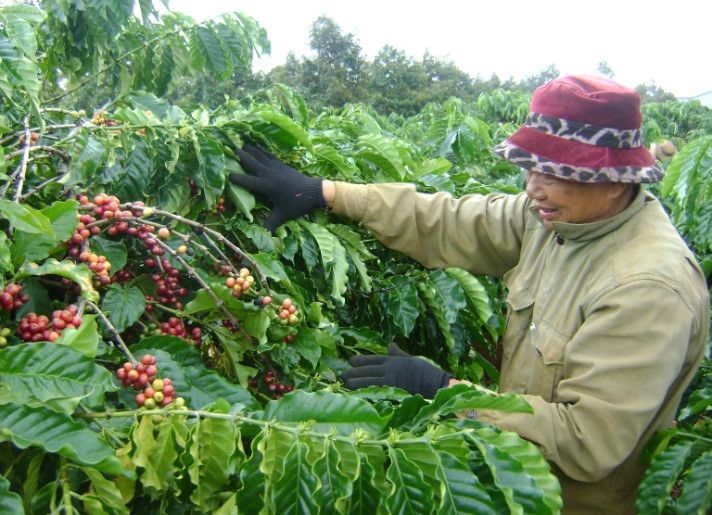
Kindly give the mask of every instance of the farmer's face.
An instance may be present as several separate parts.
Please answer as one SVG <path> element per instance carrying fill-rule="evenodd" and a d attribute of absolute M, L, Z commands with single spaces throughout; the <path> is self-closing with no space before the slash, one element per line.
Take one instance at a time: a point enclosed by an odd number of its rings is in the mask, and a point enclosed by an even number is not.
<path fill-rule="evenodd" d="M 609 218 L 624 210 L 630 202 L 632 190 L 625 185 L 617 183 L 578 183 L 535 172 L 527 171 L 526 178 L 526 192 L 538 214 L 546 227 L 552 229 L 554 222 L 573 223 L 589 223 Z"/>

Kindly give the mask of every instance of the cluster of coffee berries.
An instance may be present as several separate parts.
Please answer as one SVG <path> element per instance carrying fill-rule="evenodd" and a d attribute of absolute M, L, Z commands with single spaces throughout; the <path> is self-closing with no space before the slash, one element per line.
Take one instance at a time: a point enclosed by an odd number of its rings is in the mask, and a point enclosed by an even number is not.
<path fill-rule="evenodd" d="M 118 271 L 113 275 L 111 279 L 111 283 L 117 283 L 121 284 L 126 282 L 131 279 L 133 274 L 129 270 L 123 269 Z"/>
<path fill-rule="evenodd" d="M 51 322 L 47 316 L 34 313 L 30 313 L 21 319 L 18 325 L 17 332 L 21 339 L 25 341 L 32 342 L 46 341 L 53 342 L 59 338 L 63 330 L 67 328 L 78 329 L 83 321 L 76 305 L 69 305 L 63 310 L 55 310 L 52 314 Z"/>
<path fill-rule="evenodd" d="M 90 227 L 88 226 L 96 221 L 95 218 L 88 214 L 83 214 L 79 216 L 79 221 L 72 236 L 70 238 L 66 243 L 68 250 L 68 254 L 72 257 L 77 257 L 80 253 L 85 241 L 89 239 L 91 236 L 99 234 L 101 230 L 98 226 L 94 225 Z"/>
<path fill-rule="evenodd" d="M 187 331 L 181 319 L 174 317 L 170 317 L 168 321 L 161 324 L 160 329 L 163 334 L 171 335 L 183 338 L 187 337 Z"/>
<path fill-rule="evenodd" d="M 20 307 L 29 300 L 29 295 L 23 292 L 21 286 L 15 283 L 7 283 L 0 294 L 0 307 L 9 311 L 11 311 Z"/>
<path fill-rule="evenodd" d="M 39 134 L 35 132 L 31 132 L 30 135 L 30 146 L 37 144 L 40 138 Z M 25 139 L 26 137 L 25 133 L 23 133 L 19 136 L 18 140 L 21 145 L 25 143 Z"/>
<path fill-rule="evenodd" d="M 154 236 L 155 228 L 154 226 L 147 224 L 142 224 L 137 230 L 136 234 L 143 242 L 146 249 L 152 254 L 156 256 L 162 256 L 165 252 L 164 248 L 159 244 Z M 133 231 L 129 231 L 129 234 L 132 234 Z"/>
<path fill-rule="evenodd" d="M 112 266 L 105 256 L 96 254 L 89 251 L 82 251 L 79 256 L 80 261 L 87 264 L 90 270 L 93 272 L 98 283 L 102 285 L 106 285 L 110 283 L 111 279 L 109 276 L 109 270 Z"/>
<path fill-rule="evenodd" d="M 17 332 L 21 339 L 28 342 L 34 342 L 47 341 L 54 342 L 60 337 L 59 333 L 51 328 L 48 317 L 44 315 L 38 315 L 34 312 L 28 314 L 20 320 L 17 330 Z"/>
<path fill-rule="evenodd" d="M 0 329 L 0 348 L 1 348 L 5 347 L 8 343 L 7 337 L 11 335 L 11 329 L 7 328 L 4 328 Z"/>
<path fill-rule="evenodd" d="M 136 405 L 148 408 L 165 407 L 176 401 L 175 404 L 182 407 L 186 404 L 183 398 L 175 398 L 175 391 L 171 378 L 155 378 L 158 372 L 156 356 L 146 354 L 135 367 L 130 361 L 125 363 L 116 371 L 116 375 L 126 387 L 132 387 L 136 390 L 142 390 L 135 397 Z"/>
<path fill-rule="evenodd" d="M 281 324 L 286 325 L 296 325 L 299 321 L 297 313 L 298 312 L 297 308 L 293 304 L 291 299 L 287 298 L 282 301 L 281 308 L 278 313 L 279 318 Z"/>
<path fill-rule="evenodd" d="M 185 287 L 181 287 L 179 282 L 180 270 L 174 267 L 167 259 L 163 259 L 160 263 L 164 273 L 162 274 L 157 272 L 152 274 L 151 277 L 156 286 L 156 294 L 161 304 L 168 305 L 172 305 L 178 310 L 183 310 L 183 303 L 177 298 L 187 296 L 188 291 Z M 156 266 L 158 263 L 155 259 L 149 258 L 144 262 L 147 266 L 150 265 Z"/>
<path fill-rule="evenodd" d="M 220 213 L 224 212 L 225 210 L 225 198 L 221 196 L 221 197 L 218 198 L 216 205 L 216 211 Z"/>
<path fill-rule="evenodd" d="M 80 327 L 82 322 L 82 318 L 79 313 L 78 307 L 72 304 L 67 306 L 64 310 L 53 310 L 51 326 L 53 330 L 60 332 L 66 328 L 71 328 L 76 329 Z"/>
<path fill-rule="evenodd" d="M 122 382 L 125 386 L 132 387 L 137 390 L 143 388 L 155 379 L 158 371 L 156 364 L 156 357 L 151 355 L 144 355 L 136 366 L 129 362 L 124 363 L 122 367 L 117 370 L 116 375 Z"/>
<path fill-rule="evenodd" d="M 254 283 L 255 279 L 247 268 L 241 268 L 237 277 L 233 276 L 228 277 L 225 281 L 225 286 L 231 289 L 233 297 L 240 297 L 241 294 L 247 292 Z"/>
<path fill-rule="evenodd" d="M 105 126 L 112 127 L 117 125 L 121 123 L 114 119 L 108 118 L 105 116 L 107 115 L 106 111 L 102 110 L 95 112 L 90 122 L 95 125 Z"/>
<path fill-rule="evenodd" d="M 273 371 L 270 370 L 266 372 L 261 381 L 257 378 L 250 378 L 249 385 L 254 388 L 259 388 L 262 381 L 264 387 L 274 399 L 280 399 L 284 394 L 294 390 L 294 386 L 278 381 Z"/>
<path fill-rule="evenodd" d="M 110 196 L 104 193 L 102 193 L 94 197 L 94 213 L 98 218 L 105 219 L 118 219 L 131 217 L 134 214 L 129 210 L 122 210 L 120 200 L 115 196 Z"/>
<path fill-rule="evenodd" d="M 171 378 L 164 378 L 162 379 L 154 379 L 149 386 L 135 396 L 135 401 L 138 406 L 152 409 L 158 407 L 166 407 L 175 401 L 177 406 L 181 407 L 185 405 L 184 399 L 180 397 L 175 398 L 175 390 Z"/>

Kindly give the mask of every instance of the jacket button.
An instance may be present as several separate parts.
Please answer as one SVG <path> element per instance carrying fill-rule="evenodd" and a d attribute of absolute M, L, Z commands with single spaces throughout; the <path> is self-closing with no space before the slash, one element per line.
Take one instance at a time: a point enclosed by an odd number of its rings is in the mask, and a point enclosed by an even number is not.
<path fill-rule="evenodd" d="M 563 236 L 559 234 L 556 234 L 555 236 L 555 240 L 558 245 L 563 245 L 565 241 Z"/>

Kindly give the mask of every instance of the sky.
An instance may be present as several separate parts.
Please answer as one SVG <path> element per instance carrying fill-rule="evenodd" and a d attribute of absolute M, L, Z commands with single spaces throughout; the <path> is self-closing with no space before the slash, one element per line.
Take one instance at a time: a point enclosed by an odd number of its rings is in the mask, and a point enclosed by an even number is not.
<path fill-rule="evenodd" d="M 708 27 L 712 16 L 712 2 L 708 0 L 681 0 L 662 2 L 658 0 L 598 0 L 591 2 L 553 0 L 463 1 L 441 0 L 362 0 L 358 1 L 316 0 L 170 0 L 170 9 L 187 14 L 199 21 L 233 11 L 239 11 L 256 19 L 266 30 L 272 46 L 271 56 L 255 61 L 255 70 L 266 70 L 283 63 L 290 50 L 298 57 L 309 54 L 309 28 L 319 15 L 329 16 L 339 25 L 343 33 L 353 33 L 369 60 L 387 43 L 419 61 L 426 50 L 437 57 L 450 60 L 473 77 L 489 78 L 494 72 L 503 80 L 511 77 L 517 80 L 533 75 L 553 64 L 563 73 L 595 73 L 599 62 L 606 61 L 614 74 L 614 79 L 630 87 L 652 82 L 679 97 L 695 96 L 712 90 L 712 30 Z"/>

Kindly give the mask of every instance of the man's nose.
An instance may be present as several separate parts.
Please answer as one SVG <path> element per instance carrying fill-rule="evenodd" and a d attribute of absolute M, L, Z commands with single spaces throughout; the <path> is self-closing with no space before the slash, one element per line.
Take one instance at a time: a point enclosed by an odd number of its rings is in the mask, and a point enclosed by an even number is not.
<path fill-rule="evenodd" d="M 540 175 L 532 172 L 527 172 L 526 177 L 526 192 L 529 198 L 537 200 L 541 200 L 546 197 L 544 187 L 543 189 Z"/>

